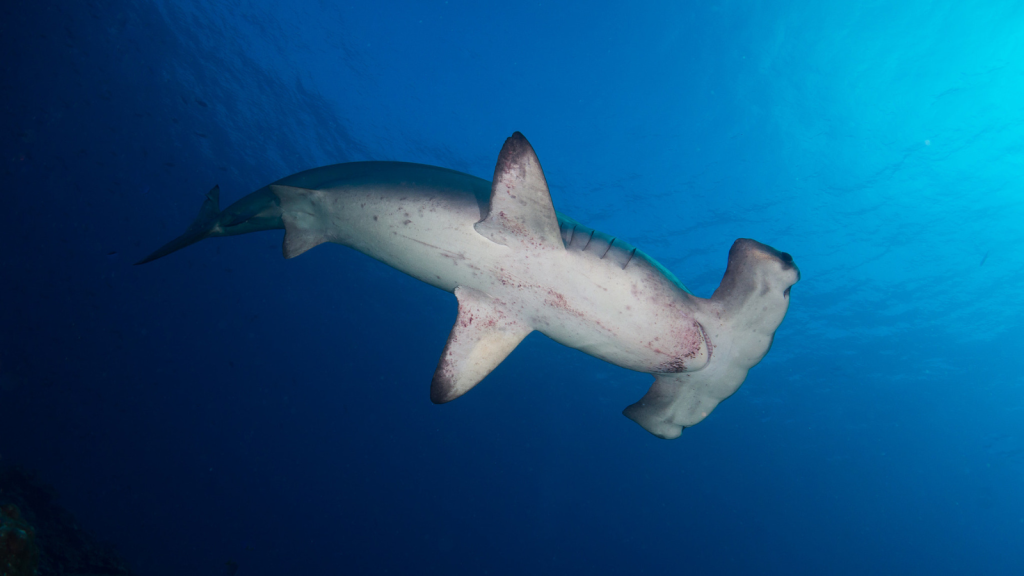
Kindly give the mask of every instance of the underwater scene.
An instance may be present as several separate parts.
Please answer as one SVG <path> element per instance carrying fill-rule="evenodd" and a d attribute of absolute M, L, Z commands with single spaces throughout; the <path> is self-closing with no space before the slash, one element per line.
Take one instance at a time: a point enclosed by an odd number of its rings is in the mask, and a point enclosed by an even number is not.
<path fill-rule="evenodd" d="M 1002 0 L 874 2 L 541 2 L 249 0 L 41 0 L 0 6 L 0 168 L 3 174 L 0 283 L 0 576 L 388 574 L 442 575 L 686 574 L 703 575 L 1024 575 L 1024 127 L 1024 4 Z"/>

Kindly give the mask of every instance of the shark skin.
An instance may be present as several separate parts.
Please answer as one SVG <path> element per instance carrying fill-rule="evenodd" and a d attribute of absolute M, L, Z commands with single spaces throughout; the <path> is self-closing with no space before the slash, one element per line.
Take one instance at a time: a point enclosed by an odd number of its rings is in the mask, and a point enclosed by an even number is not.
<path fill-rule="evenodd" d="M 731 247 L 724 279 L 709 300 L 693 296 L 669 271 L 641 251 L 623 241 L 584 226 L 555 212 L 541 165 L 530 143 L 518 132 L 505 141 L 491 182 L 444 168 L 400 162 L 361 162 L 333 165 L 300 172 L 266 186 L 220 211 L 218 187 L 210 191 L 195 222 L 186 232 L 139 263 L 151 261 L 205 238 L 284 228 L 283 256 L 290 259 L 326 241 L 349 246 L 420 280 L 456 295 L 459 313 L 431 382 L 430 398 L 437 404 L 460 397 L 482 380 L 533 330 L 541 332 L 555 341 L 626 369 L 653 374 L 655 380 L 647 394 L 623 413 L 659 438 L 677 438 L 685 427 L 697 424 L 742 384 L 749 370 L 765 356 L 788 308 L 790 288 L 801 276 L 790 255 L 750 239 L 739 239 Z"/>

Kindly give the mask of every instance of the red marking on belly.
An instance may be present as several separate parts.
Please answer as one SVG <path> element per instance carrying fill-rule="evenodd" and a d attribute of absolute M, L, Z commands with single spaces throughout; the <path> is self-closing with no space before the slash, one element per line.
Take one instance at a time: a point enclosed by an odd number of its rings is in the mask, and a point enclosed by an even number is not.
<path fill-rule="evenodd" d="M 700 355 L 702 344 L 707 348 L 705 363 L 710 359 L 711 347 L 703 328 L 699 323 L 691 319 L 689 324 L 672 330 L 672 341 L 676 346 L 671 350 L 667 352 L 653 346 L 653 342 L 648 342 L 648 346 L 654 353 L 670 356 L 667 360 L 658 365 L 653 371 L 661 373 L 676 373 L 688 371 L 688 366 Z"/>
<path fill-rule="evenodd" d="M 560 293 L 552 289 L 548 289 L 547 292 L 550 298 L 545 299 L 545 303 L 551 307 L 563 310 L 570 314 L 580 318 L 584 318 L 585 314 L 569 305 L 567 299 Z"/>
<path fill-rule="evenodd" d="M 654 371 L 656 373 L 679 373 L 687 371 L 686 364 L 683 360 L 676 358 L 662 364 L 657 367 Z"/>

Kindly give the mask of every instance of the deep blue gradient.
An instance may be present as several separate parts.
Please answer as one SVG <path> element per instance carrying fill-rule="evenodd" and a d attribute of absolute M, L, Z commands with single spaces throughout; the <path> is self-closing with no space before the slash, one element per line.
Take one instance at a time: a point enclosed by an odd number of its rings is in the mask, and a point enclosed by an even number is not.
<path fill-rule="evenodd" d="M 0 463 L 33 467 L 56 486 L 83 526 L 114 543 L 140 575 L 222 574 L 227 560 L 239 562 L 239 576 L 293 574 L 1021 574 L 1024 569 L 1024 384 L 1020 371 L 1024 301 L 1024 6 L 1013 1 L 552 3 L 257 1 L 39 0 L 0 7 L 0 163 L 3 173 L 0 272 Z M 701 296 L 709 296 L 721 278 L 732 240 L 749 236 L 792 254 L 803 274 L 772 350 L 736 394 L 678 440 L 660 441 L 619 414 L 644 393 L 652 378 L 617 368 L 533 334 L 479 387 L 450 405 L 431 405 L 428 385 L 456 311 L 455 298 L 341 246 L 325 245 L 285 262 L 279 232 L 206 241 L 144 267 L 130 265 L 187 228 L 211 185 L 220 184 L 225 204 L 287 174 L 320 165 L 366 159 L 424 162 L 490 178 L 502 141 L 519 129 L 540 154 L 557 210 L 645 249 Z"/>

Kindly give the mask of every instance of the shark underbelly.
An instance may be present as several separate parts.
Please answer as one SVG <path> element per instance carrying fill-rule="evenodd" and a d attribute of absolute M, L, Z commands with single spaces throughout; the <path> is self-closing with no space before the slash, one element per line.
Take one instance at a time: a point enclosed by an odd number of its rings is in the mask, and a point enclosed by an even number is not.
<path fill-rule="evenodd" d="M 452 194 L 452 190 L 418 186 L 344 186 L 322 190 L 331 205 L 323 216 L 330 219 L 330 227 L 336 231 L 330 241 L 351 247 L 418 279 L 449 292 L 461 285 L 474 286 L 482 281 L 480 276 L 500 260 L 507 248 L 493 243 L 476 233 L 473 226 L 482 217 L 472 194 Z"/>
<path fill-rule="evenodd" d="M 416 185 L 403 182 L 384 185 L 340 185 L 320 190 L 323 199 L 320 217 L 334 234 L 330 241 L 349 246 L 433 286 L 452 292 L 459 286 L 475 289 L 508 306 L 509 312 L 525 319 L 532 327 L 560 343 L 633 370 L 652 372 L 680 372 L 701 367 L 708 357 L 703 334 L 696 321 L 682 321 L 689 311 L 679 307 L 678 289 L 642 257 L 624 266 L 617 261 L 565 249 L 509 247 L 485 238 L 474 227 L 483 217 L 473 192 L 450 185 Z"/>

